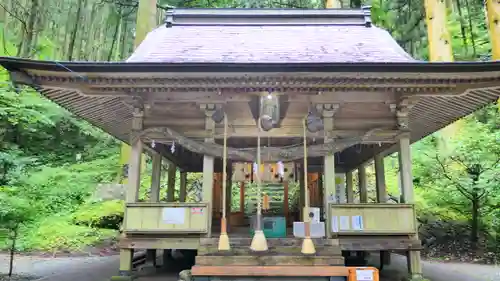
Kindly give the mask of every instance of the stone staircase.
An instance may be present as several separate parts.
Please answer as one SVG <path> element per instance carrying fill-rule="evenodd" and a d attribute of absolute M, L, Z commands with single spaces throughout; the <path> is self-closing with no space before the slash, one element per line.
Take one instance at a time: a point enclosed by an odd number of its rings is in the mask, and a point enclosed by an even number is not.
<path fill-rule="evenodd" d="M 296 238 L 273 238 L 267 239 L 269 251 L 263 252 L 253 252 L 250 248 L 251 238 L 230 238 L 231 246 L 231 251 L 218 251 L 218 238 L 203 238 L 200 242 L 200 246 L 196 257 L 195 266 L 344 266 L 344 260 L 337 239 L 313 239 L 316 249 L 316 254 L 312 255 L 303 255 L 301 252 L 302 239 Z"/>

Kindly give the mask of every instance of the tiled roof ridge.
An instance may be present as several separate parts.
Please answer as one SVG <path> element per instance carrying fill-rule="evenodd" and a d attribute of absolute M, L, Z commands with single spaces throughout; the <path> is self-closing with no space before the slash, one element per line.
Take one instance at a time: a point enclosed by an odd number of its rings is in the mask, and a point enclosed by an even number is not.
<path fill-rule="evenodd" d="M 371 27 L 371 6 L 364 6 L 358 9 L 258 9 L 253 9 L 215 8 L 199 9 L 195 8 L 183 9 L 168 9 L 165 18 L 165 23 L 166 27 L 181 26 L 280 26 L 325 25 L 349 25 Z"/>

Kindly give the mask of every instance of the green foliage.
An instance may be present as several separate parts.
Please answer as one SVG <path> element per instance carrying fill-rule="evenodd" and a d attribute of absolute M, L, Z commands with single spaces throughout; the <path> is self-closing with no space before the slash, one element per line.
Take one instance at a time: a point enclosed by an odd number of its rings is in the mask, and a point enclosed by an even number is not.
<path fill-rule="evenodd" d="M 27 251 L 32 250 L 42 251 L 67 250 L 72 250 L 76 251 L 81 250 L 88 246 L 93 245 L 105 239 L 109 239 L 116 236 L 116 230 L 108 230 L 76 225 L 73 223 L 70 216 L 58 215 L 53 216 L 38 220 L 35 224 L 30 225 L 23 230 L 24 235 L 20 239 L 18 249 Z"/>
<path fill-rule="evenodd" d="M 85 225 L 94 228 L 117 229 L 123 218 L 124 212 L 124 202 L 120 200 L 111 200 L 109 201 L 88 203 L 80 206 L 76 212 L 72 214 L 72 218 L 73 222 L 77 225 Z"/>

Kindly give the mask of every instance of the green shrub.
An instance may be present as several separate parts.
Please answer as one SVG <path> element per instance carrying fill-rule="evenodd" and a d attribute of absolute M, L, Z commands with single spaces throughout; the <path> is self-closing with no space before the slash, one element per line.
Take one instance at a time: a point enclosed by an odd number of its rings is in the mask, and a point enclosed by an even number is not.
<path fill-rule="evenodd" d="M 88 203 L 79 207 L 76 212 L 72 216 L 72 221 L 77 225 L 84 225 L 89 227 L 96 228 L 113 229 L 118 230 L 120 225 L 123 220 L 124 210 L 124 202 L 120 200 L 111 200 L 109 201 Z"/>

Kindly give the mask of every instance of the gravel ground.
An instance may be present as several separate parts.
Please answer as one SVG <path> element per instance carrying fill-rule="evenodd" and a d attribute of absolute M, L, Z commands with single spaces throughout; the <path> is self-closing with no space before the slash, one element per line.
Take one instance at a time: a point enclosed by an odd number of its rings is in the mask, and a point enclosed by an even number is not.
<path fill-rule="evenodd" d="M 110 256 L 106 257 L 47 258 L 33 257 L 18 257 L 16 263 L 14 274 L 21 275 L 32 275 L 43 277 L 40 281 L 108 281 L 111 275 L 116 274 L 118 267 L 118 256 Z M 432 261 L 425 261 L 423 264 L 424 276 L 432 281 L 500 281 L 500 266 L 490 265 L 463 264 L 455 263 L 444 263 Z M 405 275 L 406 269 L 406 259 L 398 255 L 393 255 L 392 260 L 392 265 L 386 268 L 385 272 L 382 276 L 381 281 L 400 281 L 400 278 Z M 137 281 L 151 281 L 156 280 L 173 281 L 177 280 L 173 274 L 151 277 L 142 277 Z M 6 273 L 8 269 L 8 257 L 0 255 L 0 281 L 3 281 L 1 275 Z M 24 281 L 27 279 L 12 279 L 16 281 Z"/>
<path fill-rule="evenodd" d="M 116 273 L 118 268 L 118 256 L 96 257 L 72 257 L 50 258 L 31 256 L 18 256 L 15 261 L 14 274 L 22 276 L 35 276 L 38 278 L 44 278 L 43 281 L 47 280 L 54 281 L 98 281 L 109 280 L 109 277 Z M 8 271 L 8 256 L 4 255 L 0 255 L 0 274 L 6 274 Z"/>
<path fill-rule="evenodd" d="M 446 263 L 434 261 L 423 261 L 423 271 L 424 277 L 432 281 L 500 281 L 500 265 L 484 265 L 460 263 Z M 400 272 L 401 276 L 406 272 L 406 258 L 399 255 L 394 255 L 391 257 L 392 265 L 386 268 L 392 271 Z"/>

